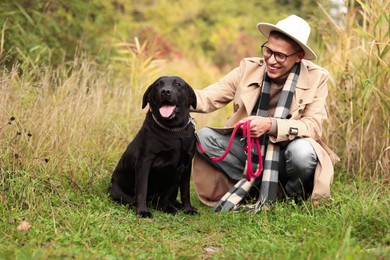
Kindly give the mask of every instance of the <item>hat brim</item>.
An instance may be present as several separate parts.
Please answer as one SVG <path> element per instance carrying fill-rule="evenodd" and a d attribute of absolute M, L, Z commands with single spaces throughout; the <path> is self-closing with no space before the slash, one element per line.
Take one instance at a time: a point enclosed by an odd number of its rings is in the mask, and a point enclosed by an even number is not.
<path fill-rule="evenodd" d="M 300 41 L 293 36 L 289 34 L 272 24 L 266 23 L 258 23 L 257 26 L 258 30 L 267 38 L 269 37 L 271 31 L 277 31 L 282 33 L 288 36 L 300 45 L 303 49 L 305 53 L 304 59 L 310 60 L 314 60 L 318 57 L 317 56 L 313 50 L 305 44 Z"/>

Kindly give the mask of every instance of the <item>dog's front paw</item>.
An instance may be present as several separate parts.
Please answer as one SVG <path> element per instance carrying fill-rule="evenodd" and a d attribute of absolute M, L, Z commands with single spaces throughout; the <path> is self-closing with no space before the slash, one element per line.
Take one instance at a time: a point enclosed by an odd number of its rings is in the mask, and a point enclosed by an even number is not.
<path fill-rule="evenodd" d="M 194 215 L 198 214 L 197 210 L 195 208 L 191 207 L 190 208 L 184 209 L 184 213 L 190 215 Z"/>
<path fill-rule="evenodd" d="M 142 211 L 138 212 L 138 217 L 143 218 L 152 218 L 153 216 L 151 212 L 147 211 Z"/>

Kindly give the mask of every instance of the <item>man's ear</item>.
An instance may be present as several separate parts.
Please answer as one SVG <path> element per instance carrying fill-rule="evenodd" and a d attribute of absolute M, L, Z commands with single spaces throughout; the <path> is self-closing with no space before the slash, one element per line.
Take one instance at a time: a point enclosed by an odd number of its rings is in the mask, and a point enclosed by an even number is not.
<path fill-rule="evenodd" d="M 295 62 L 297 63 L 301 62 L 301 61 L 304 57 L 305 56 L 305 52 L 303 51 L 299 53 L 297 59 L 299 59 Z"/>

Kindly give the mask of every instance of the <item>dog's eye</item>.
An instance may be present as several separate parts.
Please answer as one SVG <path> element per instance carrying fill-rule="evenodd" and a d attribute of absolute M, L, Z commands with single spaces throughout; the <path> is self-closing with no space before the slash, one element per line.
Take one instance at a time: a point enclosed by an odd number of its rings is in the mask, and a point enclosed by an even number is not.
<path fill-rule="evenodd" d="M 175 86 L 180 87 L 181 85 L 181 84 L 177 82 L 176 81 Z"/>

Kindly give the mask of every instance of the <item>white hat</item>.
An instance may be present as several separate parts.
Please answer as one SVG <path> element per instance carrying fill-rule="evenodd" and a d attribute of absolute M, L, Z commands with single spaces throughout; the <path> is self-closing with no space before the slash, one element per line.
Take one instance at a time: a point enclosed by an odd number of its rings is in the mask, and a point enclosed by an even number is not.
<path fill-rule="evenodd" d="M 275 25 L 267 23 L 258 23 L 257 26 L 258 30 L 266 37 L 268 38 L 271 31 L 278 31 L 288 36 L 298 43 L 302 47 L 305 52 L 304 59 L 315 60 L 317 57 L 313 50 L 310 49 L 306 44 L 308 40 L 310 33 L 310 26 L 306 21 L 296 15 L 292 15 L 280 21 Z"/>

